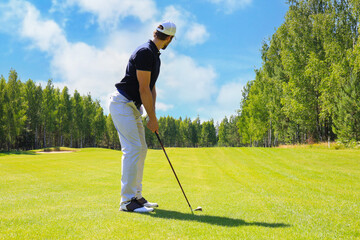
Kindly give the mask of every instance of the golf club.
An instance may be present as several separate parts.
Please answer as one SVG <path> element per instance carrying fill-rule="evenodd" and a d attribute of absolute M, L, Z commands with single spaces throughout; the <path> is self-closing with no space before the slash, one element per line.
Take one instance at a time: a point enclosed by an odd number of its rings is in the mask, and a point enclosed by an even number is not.
<path fill-rule="evenodd" d="M 187 198 L 185 193 L 180 182 L 172 165 L 166 152 L 162 142 L 157 132 L 155 132 L 155 133 L 162 148 L 169 163 L 173 172 L 180 187 L 185 198 L 192 213 L 192 215 L 193 213 L 194 215 L 193 210 Z M 201 207 L 197 207 L 194 211 L 202 211 L 202 208 Z"/>

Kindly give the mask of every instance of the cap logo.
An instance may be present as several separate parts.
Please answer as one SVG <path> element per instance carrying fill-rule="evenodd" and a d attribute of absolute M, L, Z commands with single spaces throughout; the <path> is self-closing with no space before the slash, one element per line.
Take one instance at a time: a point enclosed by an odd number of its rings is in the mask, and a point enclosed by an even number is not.
<path fill-rule="evenodd" d="M 163 23 L 159 25 L 158 24 L 157 31 L 158 31 L 163 33 L 167 35 L 174 36 L 176 31 L 176 27 L 174 23 L 169 22 L 165 22 Z"/>

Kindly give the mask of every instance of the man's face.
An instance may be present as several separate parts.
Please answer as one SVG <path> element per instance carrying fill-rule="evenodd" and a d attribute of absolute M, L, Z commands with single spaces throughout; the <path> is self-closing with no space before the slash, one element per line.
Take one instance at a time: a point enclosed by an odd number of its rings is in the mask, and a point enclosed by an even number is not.
<path fill-rule="evenodd" d="M 165 50 L 172 40 L 173 38 L 173 36 L 169 36 L 171 37 L 167 37 L 169 38 L 167 39 L 165 45 L 161 48 L 164 50 Z"/>

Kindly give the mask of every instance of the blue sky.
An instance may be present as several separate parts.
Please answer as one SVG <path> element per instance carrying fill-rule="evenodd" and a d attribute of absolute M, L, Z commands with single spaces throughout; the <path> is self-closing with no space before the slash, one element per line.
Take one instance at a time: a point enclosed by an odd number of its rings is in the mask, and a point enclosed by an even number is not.
<path fill-rule="evenodd" d="M 158 94 L 156 107 L 158 116 L 189 117 L 194 120 L 198 115 L 201 120 L 210 120 L 221 121 L 224 117 L 235 114 L 241 100 L 241 90 L 247 81 L 255 79 L 254 69 L 261 68 L 261 58 L 260 51 L 263 41 L 269 38 L 283 22 L 288 6 L 284 0 L 176 0 L 172 1 L 158 0 L 54 0 L 50 1 L 30 0 L 0 0 L 0 74 L 7 78 L 10 68 L 15 69 L 23 83 L 30 78 L 44 87 L 48 79 L 52 79 L 56 87 L 62 88 L 68 86 L 72 94 L 76 88 L 81 94 L 91 93 L 92 97 L 100 100 L 106 114 L 108 113 L 107 104 L 110 95 L 115 89 L 114 84 L 122 79 L 129 56 L 136 47 L 152 37 L 152 32 L 161 21 L 168 20 L 175 22 L 177 26 L 176 38 L 161 55 L 162 64 L 160 76 L 156 85 Z"/>

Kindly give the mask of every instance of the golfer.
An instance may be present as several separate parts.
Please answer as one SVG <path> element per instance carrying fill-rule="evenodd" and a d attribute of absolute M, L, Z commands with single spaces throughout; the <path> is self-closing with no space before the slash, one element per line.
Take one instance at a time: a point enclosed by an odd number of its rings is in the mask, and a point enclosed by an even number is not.
<path fill-rule="evenodd" d="M 160 71 L 160 49 L 166 49 L 174 37 L 176 30 L 175 24 L 171 22 L 164 22 L 158 26 L 153 35 L 153 40 L 150 40 L 137 48 L 130 57 L 126 70 L 125 76 L 120 82 L 116 84 L 117 91 L 111 95 L 109 108 L 113 122 L 118 132 L 122 149 L 122 166 L 120 211 L 143 212 L 151 212 L 159 204 L 148 202 L 142 195 L 142 184 L 144 164 L 147 151 L 147 147 L 145 139 L 145 133 L 142 121 L 143 105 L 149 118 L 147 126 L 152 132 L 158 132 L 159 126 L 155 111 L 156 93 L 155 85 Z"/>

